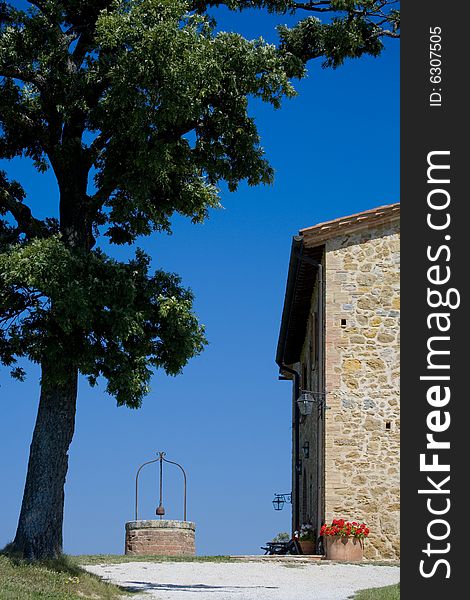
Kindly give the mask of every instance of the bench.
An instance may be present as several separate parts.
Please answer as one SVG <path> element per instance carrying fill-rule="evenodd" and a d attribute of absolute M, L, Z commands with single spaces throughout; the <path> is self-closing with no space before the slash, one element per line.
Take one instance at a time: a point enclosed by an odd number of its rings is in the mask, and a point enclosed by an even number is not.
<path fill-rule="evenodd" d="M 265 555 L 285 555 L 290 554 L 299 555 L 303 553 L 298 542 L 296 539 L 292 539 L 286 542 L 267 542 L 265 546 L 260 548 L 265 551 Z"/>

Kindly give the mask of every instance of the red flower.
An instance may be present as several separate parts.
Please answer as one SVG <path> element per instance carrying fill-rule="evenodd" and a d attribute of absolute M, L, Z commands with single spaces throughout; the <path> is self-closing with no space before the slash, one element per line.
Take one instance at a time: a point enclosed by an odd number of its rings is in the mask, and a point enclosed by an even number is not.
<path fill-rule="evenodd" d="M 360 526 L 357 522 L 346 522 L 345 519 L 333 519 L 330 525 L 323 524 L 321 528 L 320 535 L 329 536 L 327 535 L 333 536 L 337 535 L 344 536 L 352 536 L 358 538 L 368 537 L 369 533 L 369 530 L 363 522 Z"/>

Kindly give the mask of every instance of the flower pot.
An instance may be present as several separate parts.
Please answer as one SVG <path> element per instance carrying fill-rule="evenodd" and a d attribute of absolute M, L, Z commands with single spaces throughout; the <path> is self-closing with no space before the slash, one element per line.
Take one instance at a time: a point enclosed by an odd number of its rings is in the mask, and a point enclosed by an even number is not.
<path fill-rule="evenodd" d="M 351 562 L 362 561 L 364 544 L 363 540 L 358 538 L 343 536 L 330 536 L 326 535 L 324 538 L 326 559 Z"/>
<path fill-rule="evenodd" d="M 306 555 L 310 555 L 315 554 L 315 542 L 310 540 L 307 540 L 303 541 L 299 541 L 299 544 L 302 551 L 302 554 Z"/>

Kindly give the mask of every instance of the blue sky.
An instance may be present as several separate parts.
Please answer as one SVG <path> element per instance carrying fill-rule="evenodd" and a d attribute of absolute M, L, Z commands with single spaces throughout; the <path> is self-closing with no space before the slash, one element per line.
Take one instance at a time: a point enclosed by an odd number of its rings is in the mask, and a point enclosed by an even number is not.
<path fill-rule="evenodd" d="M 380 58 L 349 61 L 338 70 L 323 70 L 319 63 L 310 63 L 309 77 L 296 85 L 300 96 L 286 102 L 278 112 L 257 101 L 251 104 L 267 154 L 277 174 L 274 186 L 249 188 L 243 184 L 235 194 L 222 193 L 224 209 L 212 212 L 209 220 L 200 226 L 175 217 L 172 236 L 158 235 L 139 243 L 152 257 L 154 265 L 179 274 L 196 295 L 195 309 L 206 330 L 210 344 L 202 355 L 192 360 L 181 376 L 172 379 L 158 372 L 152 381 L 152 391 L 139 411 L 120 407 L 99 388 L 90 389 L 84 380 L 80 382 L 76 432 L 71 448 L 66 488 L 64 548 L 67 553 L 122 553 L 125 521 L 133 519 L 135 471 L 140 463 L 153 459 L 156 451 L 165 450 L 169 459 L 182 463 L 188 473 L 188 518 L 197 522 L 197 554 L 227 554 L 258 553 L 261 545 L 281 531 L 290 531 L 289 506 L 276 513 L 271 504 L 274 492 L 290 492 L 290 443 L 291 437 L 290 384 L 279 380 L 274 359 L 284 294 L 291 239 L 299 229 L 326 220 L 399 200 L 399 43 L 393 40 Z M 30 365 L 26 383 L 13 382 L 5 371 L 0 371 L 0 467 L 2 494 L 0 517 L 0 548 L 14 537 L 26 471 L 29 448 L 38 403 L 38 368 Z M 57 197 L 56 185 L 50 174 L 40 176 L 21 160 L 1 166 L 24 183 L 37 216 L 56 213 Z M 238 14 L 219 9 L 219 28 L 275 41 L 274 25 L 289 19 L 253 11 Z M 180 474 L 169 467 L 165 473 L 164 501 L 168 518 L 182 518 L 182 484 Z M 140 515 L 152 519 L 157 503 L 156 468 L 147 467 L 142 476 Z M 115 256 L 128 255 L 121 248 Z"/>

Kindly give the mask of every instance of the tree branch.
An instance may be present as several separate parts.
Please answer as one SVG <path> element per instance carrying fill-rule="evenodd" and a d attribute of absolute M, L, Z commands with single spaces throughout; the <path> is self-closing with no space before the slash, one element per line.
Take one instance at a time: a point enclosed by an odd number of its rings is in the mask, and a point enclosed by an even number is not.
<path fill-rule="evenodd" d="M 162 142 L 167 143 L 175 142 L 183 136 L 196 128 L 202 124 L 201 119 L 193 119 L 179 125 L 157 132 L 153 139 L 151 140 L 150 144 L 157 144 Z M 116 181 L 107 180 L 95 193 L 91 198 L 92 206 L 94 210 L 99 210 L 115 190 L 117 186 Z M 93 160 L 96 160 L 99 151 L 103 150 L 111 137 L 108 132 L 101 132 L 92 143 L 89 149 L 90 154 Z"/>
<path fill-rule="evenodd" d="M 78 39 L 77 44 L 75 48 L 72 53 L 72 57 L 75 67 L 78 69 L 82 63 L 85 57 L 91 42 L 92 38 L 88 31 L 80 32 Z"/>
<path fill-rule="evenodd" d="M 105 148 L 111 137 L 111 132 L 100 132 L 90 145 L 88 150 L 90 157 L 91 164 L 93 164 L 99 155 L 100 152 Z"/>
<path fill-rule="evenodd" d="M 0 77 L 20 80 L 24 83 L 28 83 L 36 86 L 40 92 L 44 91 L 45 85 L 45 81 L 39 74 L 35 73 L 26 73 L 4 65 L 0 66 Z"/>
<path fill-rule="evenodd" d="M 37 8 L 42 12 L 45 12 L 47 5 L 46 1 L 42 0 L 28 0 L 28 2 Z"/>
<path fill-rule="evenodd" d="M 48 233 L 47 227 L 44 222 L 33 217 L 30 208 L 17 199 L 5 188 L 0 188 L 0 212 L 10 212 L 16 221 L 18 225 L 17 229 L 19 233 L 23 233 L 29 238 L 45 237 Z"/>
<path fill-rule="evenodd" d="M 400 34 L 396 32 L 393 32 L 389 30 L 381 30 L 379 34 L 378 33 L 378 37 L 388 37 L 398 39 L 400 38 Z"/>
<path fill-rule="evenodd" d="M 335 12 L 335 9 L 328 5 L 331 3 L 327 2 L 316 2 L 300 3 L 294 2 L 291 7 L 299 11 L 299 9 L 303 10 L 307 10 L 310 12 L 326 13 L 327 12 Z"/>

